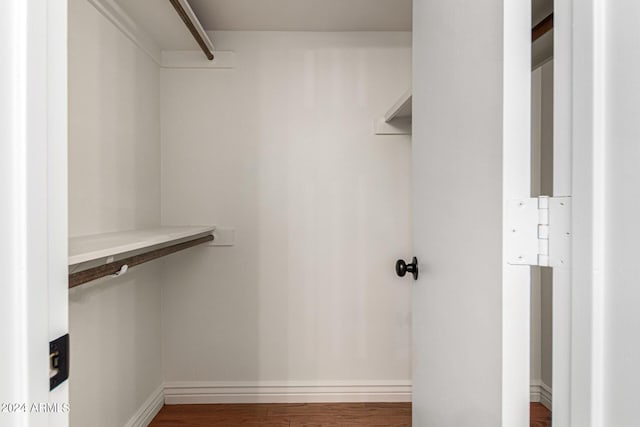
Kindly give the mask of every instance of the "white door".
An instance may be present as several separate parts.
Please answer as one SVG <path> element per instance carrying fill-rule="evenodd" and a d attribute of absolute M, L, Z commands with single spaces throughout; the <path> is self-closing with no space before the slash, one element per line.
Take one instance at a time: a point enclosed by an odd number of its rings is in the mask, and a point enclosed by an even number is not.
<path fill-rule="evenodd" d="M 423 427 L 464 427 L 529 426 L 529 266 L 509 266 L 503 260 L 503 210 L 507 200 L 530 195 L 530 2 L 447 0 L 414 0 L 413 34 L 413 208 L 414 252 L 419 264 L 419 276 L 413 287 L 413 425 Z"/>
<path fill-rule="evenodd" d="M 50 392 L 49 341 L 67 333 L 67 257 L 66 134 L 66 0 L 8 0 L 3 3 L 3 12 L 0 16 L 0 55 L 3 59 L 0 71 L 0 198 L 0 270 L 2 274 L 2 297 L 0 301 L 0 319 L 3 349 L 0 353 L 0 366 L 4 367 L 0 380 L 0 426 L 68 426 L 68 397 L 67 382 Z"/>

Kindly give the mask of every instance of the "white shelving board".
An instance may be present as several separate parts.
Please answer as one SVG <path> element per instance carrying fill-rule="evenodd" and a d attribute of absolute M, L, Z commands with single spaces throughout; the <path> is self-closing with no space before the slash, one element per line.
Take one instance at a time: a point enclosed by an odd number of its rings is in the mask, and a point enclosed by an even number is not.
<path fill-rule="evenodd" d="M 376 134 L 381 135 L 398 135 L 411 134 L 412 106 L 412 89 L 409 89 L 398 99 L 388 111 L 383 118 L 379 119 L 376 123 Z"/>
<path fill-rule="evenodd" d="M 69 239 L 69 256 L 68 265 L 74 265 L 97 260 L 129 252 L 136 251 L 185 239 L 202 237 L 213 233 L 215 226 L 184 226 L 178 227 L 165 226 L 152 228 L 74 237 Z"/>

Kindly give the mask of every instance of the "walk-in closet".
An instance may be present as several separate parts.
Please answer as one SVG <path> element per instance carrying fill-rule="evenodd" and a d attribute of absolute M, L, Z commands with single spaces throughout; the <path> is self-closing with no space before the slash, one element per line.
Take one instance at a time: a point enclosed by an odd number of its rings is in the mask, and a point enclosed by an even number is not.
<path fill-rule="evenodd" d="M 75 281 L 69 292 L 72 373 L 70 382 L 71 426 L 138 426 L 163 404 L 293 402 L 409 402 L 411 398 L 411 282 L 396 277 L 394 261 L 411 253 L 410 203 L 411 143 L 406 131 L 378 131 L 392 105 L 411 87 L 411 1 L 377 1 L 364 11 L 353 2 L 301 2 L 296 11 L 292 2 L 281 2 L 283 9 L 262 2 L 190 1 L 189 13 L 206 43 L 204 52 L 170 1 L 70 0 L 69 5 L 69 193 L 70 272 Z M 147 256 L 182 245 L 188 248 L 153 261 L 136 264 Z"/>
<path fill-rule="evenodd" d="M 617 104 L 636 87 L 607 94 L 618 83 L 611 68 L 619 62 L 631 71 L 640 67 L 596 40 L 603 35 L 636 47 L 602 16 L 624 18 L 612 5 L 604 16 L 572 0 L 503 1 L 432 0 L 9 0 L 0 20 L 0 89 L 0 201 L 0 267 L 9 285 L 0 300 L 0 322 L 8 325 L 0 364 L 12 368 L 0 378 L 0 427 L 287 426 L 552 427 L 627 426 L 620 396 L 635 372 L 627 366 L 636 349 L 622 333 L 635 321 L 620 283 L 628 266 L 625 256 L 609 257 L 602 248 L 620 251 L 610 208 L 634 172 L 633 151 L 604 144 L 618 117 L 630 133 L 634 103 Z M 604 278 L 607 265 L 618 263 L 620 276 Z"/>

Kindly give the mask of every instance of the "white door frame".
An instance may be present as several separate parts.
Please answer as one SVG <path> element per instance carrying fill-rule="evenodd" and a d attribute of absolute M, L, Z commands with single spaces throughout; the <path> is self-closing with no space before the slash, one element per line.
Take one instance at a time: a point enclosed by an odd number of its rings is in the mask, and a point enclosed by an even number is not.
<path fill-rule="evenodd" d="M 66 383 L 49 393 L 49 341 L 68 332 L 67 243 L 67 161 L 66 157 L 67 135 L 67 24 L 67 0 L 6 0 L 0 19 L 0 52 L 3 62 L 0 72 L 0 160 L 0 237 L 0 269 L 3 275 L 3 296 L 0 300 L 0 316 L 3 338 L 3 350 L 0 354 L 0 362 L 5 368 L 0 385 L 0 402 L 14 404 L 13 411 L 0 413 L 0 425 L 31 426 L 68 426 L 68 412 L 62 404 L 68 404 L 68 387 Z"/>
<path fill-rule="evenodd" d="M 516 266 L 508 264 L 506 255 L 510 250 L 509 230 L 506 221 L 509 201 L 530 198 L 531 163 L 531 1 L 522 2 L 505 0 L 503 4 L 503 192 L 502 333 L 502 425 L 506 427 L 529 426 L 530 369 L 530 268 L 526 266 Z"/>
<path fill-rule="evenodd" d="M 5 372 L 0 387 L 0 400 L 29 403 L 69 401 L 66 383 L 49 395 L 47 376 L 48 341 L 68 331 L 67 314 L 66 259 L 67 255 L 66 122 L 66 0 L 8 0 L 0 20 L 0 52 L 4 63 L 0 70 L 0 83 L 3 95 L 0 99 L 0 197 L 4 204 L 0 212 L 0 267 L 7 285 L 0 303 L 0 320 L 9 327 L 2 330 L 6 348 L 0 355 L 0 363 L 13 368 Z M 603 49 L 602 0 L 556 0 L 555 26 L 556 140 L 568 139 L 571 176 L 564 182 L 573 198 L 573 261 L 567 279 L 571 286 L 561 295 L 554 294 L 554 427 L 601 425 L 602 397 L 595 391 L 602 390 L 602 278 L 599 271 L 604 254 L 599 251 L 604 219 L 599 209 L 603 198 L 602 114 L 600 110 L 603 84 Z M 523 402 L 528 402 L 528 309 L 524 313 L 514 309 L 529 300 L 523 291 L 505 286 L 503 314 L 503 426 L 523 425 Z M 522 123 L 525 103 L 529 103 L 528 76 L 506 72 L 521 64 L 524 40 L 516 26 L 530 26 L 530 9 L 526 12 L 515 2 L 505 0 L 505 94 L 505 140 L 528 138 L 529 124 Z M 16 413 L 12 425 L 68 425 L 68 415 L 59 413 L 46 415 Z M 523 272 L 505 266 L 504 278 L 513 277 L 518 282 L 525 280 Z M 505 198 L 519 189 L 519 184 L 505 185 Z M 515 158 L 515 163 L 529 169 L 523 158 Z M 519 123 L 518 129 L 508 123 Z"/>
<path fill-rule="evenodd" d="M 554 141 L 565 141 L 561 151 L 555 150 L 554 155 L 559 167 L 554 166 L 554 191 L 561 195 L 568 193 L 573 197 L 572 223 L 573 235 L 571 269 L 565 272 L 554 272 L 553 391 L 554 427 L 594 427 L 602 425 L 602 412 L 603 290 L 602 268 L 604 259 L 603 247 L 604 219 L 602 210 L 604 206 L 604 60 L 604 0 L 556 0 L 555 27 L 555 70 Z M 564 164 L 572 164 L 568 170 L 560 167 Z"/>
<path fill-rule="evenodd" d="M 574 196 L 574 190 L 572 184 L 572 132 L 571 128 L 572 118 L 572 65 L 573 61 L 572 48 L 572 0 L 559 0 L 555 2 L 554 25 L 554 196 Z M 572 276 L 572 265 L 561 271 L 555 267 L 553 271 L 553 353 L 552 359 L 553 373 L 553 426 L 571 427 L 571 357 L 572 351 L 571 337 L 573 333 L 571 324 L 572 308 Z M 579 210 L 579 201 L 573 200 L 574 213 Z M 576 238 L 575 227 L 573 227 L 574 243 Z M 576 260 L 572 255 L 572 262 Z M 572 226 L 576 223 L 572 220 Z"/>
<path fill-rule="evenodd" d="M 601 209 L 604 205 L 604 38 L 604 0 L 555 0 L 554 33 L 554 196 L 572 196 L 572 260 L 569 267 L 564 269 L 554 268 L 553 347 L 553 427 L 596 427 L 602 425 L 603 355 L 603 249 L 604 217 Z M 523 181 L 529 176 L 529 157 L 524 155 L 521 144 L 529 135 L 528 113 L 530 102 L 528 77 L 520 73 L 522 64 L 521 52 L 529 51 L 523 39 L 520 25 L 530 26 L 530 16 L 526 16 L 521 3 L 504 0 L 504 201 L 522 196 L 530 191 Z M 529 288 L 518 286 L 528 282 L 528 270 L 503 264 L 503 426 L 528 426 L 528 407 L 529 364 Z"/>
<path fill-rule="evenodd" d="M 566 268 L 553 268 L 553 427 L 594 427 L 602 425 L 603 284 L 602 267 L 604 259 L 603 246 L 604 221 L 602 211 L 604 204 L 604 110 L 604 25 L 603 0 L 555 0 L 554 23 L 554 197 L 572 196 L 572 261 Z"/>

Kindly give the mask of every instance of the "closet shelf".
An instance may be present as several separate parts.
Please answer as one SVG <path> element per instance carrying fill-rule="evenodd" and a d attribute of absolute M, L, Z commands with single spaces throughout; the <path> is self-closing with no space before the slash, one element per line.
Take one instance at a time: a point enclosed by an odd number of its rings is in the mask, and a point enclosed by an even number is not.
<path fill-rule="evenodd" d="M 106 276 L 122 274 L 130 267 L 198 245 L 213 241 L 214 226 L 192 226 L 190 227 L 161 227 L 76 237 L 69 239 L 69 258 L 68 263 L 70 267 L 69 282 L 69 288 Z"/>
<path fill-rule="evenodd" d="M 409 89 L 395 102 L 382 119 L 378 120 L 376 124 L 376 134 L 385 135 L 411 134 L 412 106 L 412 89 Z"/>
<path fill-rule="evenodd" d="M 201 237 L 210 234 L 215 230 L 214 226 L 190 227 L 162 227 L 107 233 L 69 238 L 69 266 L 86 262 L 119 255 L 124 253 L 170 243 L 183 239 Z"/>

